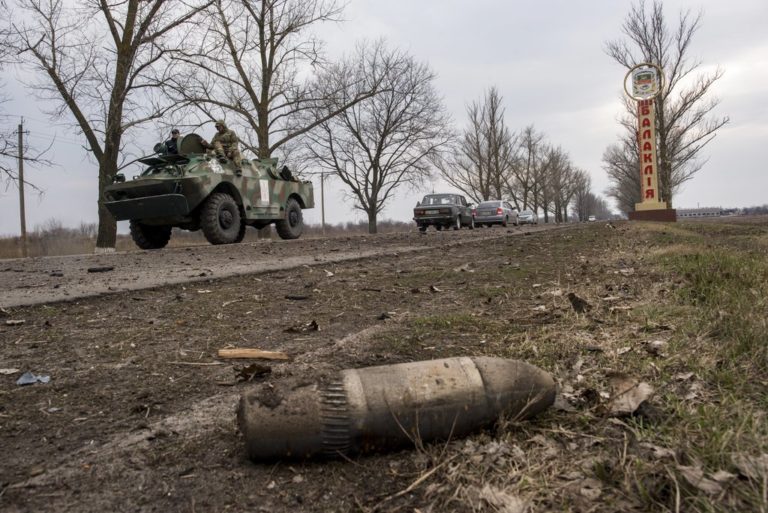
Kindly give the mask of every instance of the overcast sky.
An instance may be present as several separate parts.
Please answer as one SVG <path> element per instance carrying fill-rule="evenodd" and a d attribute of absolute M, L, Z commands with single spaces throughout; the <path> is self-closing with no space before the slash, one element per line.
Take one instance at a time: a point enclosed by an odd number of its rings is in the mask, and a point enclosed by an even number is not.
<path fill-rule="evenodd" d="M 516 130 L 531 124 L 570 154 L 574 164 L 590 172 L 594 192 L 602 194 L 608 183 L 600 161 L 604 149 L 616 140 L 621 128 L 616 121 L 623 111 L 619 100 L 625 71 L 604 54 L 604 42 L 621 36 L 621 26 L 631 3 L 623 0 L 594 0 L 588 3 L 563 0 L 509 2 L 501 0 L 349 0 L 343 23 L 325 26 L 318 32 L 327 42 L 330 56 L 345 54 L 362 38 L 385 37 L 391 46 L 401 48 L 431 65 L 438 76 L 436 84 L 457 127 L 464 126 L 466 104 L 480 99 L 488 88 L 495 85 L 504 98 L 507 125 Z M 768 137 L 768 0 L 664 1 L 668 19 L 675 20 L 680 9 L 704 10 L 703 24 L 693 41 L 690 56 L 700 60 L 704 71 L 720 66 L 726 73 L 713 89 L 722 102 L 715 112 L 732 120 L 703 151 L 709 162 L 675 198 L 676 208 L 703 206 L 743 207 L 768 203 L 768 172 L 765 155 Z M 27 225 L 30 230 L 54 217 L 67 226 L 77 226 L 81 222 L 96 222 L 97 167 L 86 159 L 77 135 L 70 127 L 53 125 L 39 109 L 39 103 L 16 80 L 13 70 L 4 72 L 5 94 L 10 100 L 2 106 L 11 124 L 0 128 L 5 132 L 13 131 L 22 114 L 32 142 L 43 146 L 56 138 L 50 156 L 59 166 L 27 170 L 27 176 L 46 191 L 42 196 L 27 193 Z M 425 192 L 449 190 L 439 179 L 417 191 L 402 189 L 379 218 L 410 221 L 414 204 Z M 326 188 L 326 221 L 333 223 L 366 219 L 340 192 L 340 183 L 331 181 Z M 16 188 L 0 188 L 0 235 L 19 234 L 19 208 Z M 305 211 L 306 222 L 320 222 L 319 182 L 315 187 L 317 208 Z M 120 231 L 125 232 L 127 223 L 120 223 Z"/>

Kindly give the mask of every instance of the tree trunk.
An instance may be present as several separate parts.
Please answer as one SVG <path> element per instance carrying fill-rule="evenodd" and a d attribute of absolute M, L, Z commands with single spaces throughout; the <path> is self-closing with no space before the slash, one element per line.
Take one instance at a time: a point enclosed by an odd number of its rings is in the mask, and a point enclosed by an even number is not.
<path fill-rule="evenodd" d="M 96 251 L 99 252 L 106 250 L 114 249 L 116 242 L 116 220 L 106 208 L 104 204 L 103 194 L 105 187 L 111 184 L 117 168 L 116 163 L 108 162 L 110 163 L 100 164 L 99 169 L 98 204 L 98 215 L 99 221 L 96 245 Z"/>
<path fill-rule="evenodd" d="M 368 217 L 368 234 L 377 234 L 377 213 L 374 209 L 373 211 L 367 211 Z"/>

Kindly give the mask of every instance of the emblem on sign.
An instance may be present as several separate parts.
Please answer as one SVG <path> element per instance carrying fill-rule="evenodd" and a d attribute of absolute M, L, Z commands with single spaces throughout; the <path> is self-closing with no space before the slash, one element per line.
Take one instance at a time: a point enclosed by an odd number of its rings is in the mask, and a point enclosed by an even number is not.
<path fill-rule="evenodd" d="M 653 99 L 661 92 L 663 86 L 664 76 L 662 70 L 655 64 L 647 63 L 643 63 L 635 66 L 625 75 L 624 86 L 627 95 L 638 101 Z M 631 76 L 631 93 L 627 82 Z"/>

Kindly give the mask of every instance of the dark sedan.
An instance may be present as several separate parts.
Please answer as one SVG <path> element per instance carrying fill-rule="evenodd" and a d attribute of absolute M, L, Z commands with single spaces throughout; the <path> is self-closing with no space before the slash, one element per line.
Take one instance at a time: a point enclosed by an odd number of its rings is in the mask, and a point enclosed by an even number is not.
<path fill-rule="evenodd" d="M 425 232 L 429 226 L 433 226 L 438 230 L 451 227 L 455 230 L 459 230 L 463 226 L 474 229 L 474 222 L 471 210 L 464 196 L 456 194 L 431 194 L 424 197 L 414 209 L 414 219 L 420 231 Z"/>
<path fill-rule="evenodd" d="M 507 201 L 494 200 L 482 202 L 475 208 L 475 226 L 490 226 L 494 224 L 499 224 L 505 227 L 509 224 L 518 225 L 518 215 L 516 210 Z"/>

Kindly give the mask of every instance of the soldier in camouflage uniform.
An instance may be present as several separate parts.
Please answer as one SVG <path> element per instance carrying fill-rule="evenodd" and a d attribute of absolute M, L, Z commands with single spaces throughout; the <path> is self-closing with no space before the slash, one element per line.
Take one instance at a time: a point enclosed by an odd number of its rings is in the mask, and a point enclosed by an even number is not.
<path fill-rule="evenodd" d="M 236 175 L 239 176 L 242 174 L 241 167 L 242 156 L 238 148 L 239 140 L 236 134 L 232 130 L 228 129 L 224 120 L 220 119 L 214 124 L 217 132 L 212 139 L 211 144 L 204 140 L 200 141 L 203 147 L 214 150 L 219 159 L 226 158 L 232 161 L 235 166 Z"/>

